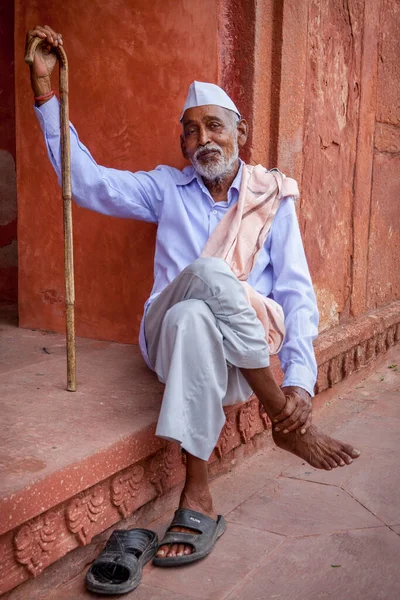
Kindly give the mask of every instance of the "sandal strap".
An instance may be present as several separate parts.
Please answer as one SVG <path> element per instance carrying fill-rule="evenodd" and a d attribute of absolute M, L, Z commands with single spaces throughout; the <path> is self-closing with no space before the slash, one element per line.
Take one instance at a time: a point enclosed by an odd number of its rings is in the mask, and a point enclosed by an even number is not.
<path fill-rule="evenodd" d="M 177 544 L 181 544 L 190 545 L 196 548 L 196 542 L 200 536 L 197 534 L 192 534 L 184 532 L 167 532 L 162 540 L 158 546 Z"/>
<path fill-rule="evenodd" d="M 172 527 L 183 527 L 195 530 L 201 533 L 206 533 L 216 528 L 217 522 L 210 517 L 199 512 L 184 508 L 181 508 L 176 511 L 173 519 L 168 529 L 168 533 Z"/>
<path fill-rule="evenodd" d="M 132 573 L 136 571 L 139 562 L 137 557 L 133 554 L 119 551 L 113 552 L 104 551 L 94 562 L 92 566 L 96 566 L 97 567 L 102 566 L 109 567 L 113 565 L 118 565 L 127 568 L 130 573 Z"/>
<path fill-rule="evenodd" d="M 131 530 L 115 530 L 110 537 L 104 549 L 104 553 L 118 553 L 119 555 L 127 553 L 143 552 L 146 549 L 150 542 L 154 540 L 155 536 L 154 532 L 144 529 L 133 529 Z"/>
<path fill-rule="evenodd" d="M 168 531 L 163 539 L 160 543 L 160 546 L 176 544 L 190 545 L 193 549 L 192 553 L 188 555 L 171 557 L 154 557 L 153 562 L 158 566 L 175 566 L 192 563 L 196 561 L 210 553 L 216 542 L 226 529 L 226 522 L 223 516 L 219 515 L 216 521 L 199 513 L 197 513 L 202 519 L 204 527 L 209 529 L 203 533 L 198 534 L 194 533 L 192 534 L 184 532 L 174 532 Z M 204 516 L 207 521 L 204 523 Z M 193 513 L 194 511 L 188 511 Z"/>

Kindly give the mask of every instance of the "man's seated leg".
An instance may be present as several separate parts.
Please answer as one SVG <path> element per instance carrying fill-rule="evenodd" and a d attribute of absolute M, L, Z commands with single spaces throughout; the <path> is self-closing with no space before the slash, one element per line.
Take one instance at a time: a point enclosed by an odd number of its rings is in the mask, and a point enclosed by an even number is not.
<path fill-rule="evenodd" d="M 187 462 L 187 476 L 180 500 L 179 508 L 187 508 L 216 519 L 208 482 L 207 461 L 216 443 L 225 420 L 222 403 L 227 387 L 227 368 L 224 352 L 222 335 L 216 324 L 216 319 L 207 305 L 201 300 L 192 299 L 178 302 L 167 311 L 162 322 L 155 362 L 155 369 L 160 379 L 166 383 L 156 434 L 167 439 L 177 441 L 186 452 Z M 185 555 L 192 553 L 192 546 L 183 544 L 174 544 L 166 547 L 160 547 L 157 557 L 172 557 Z M 176 527 L 171 530 L 195 533 L 191 529 Z"/>

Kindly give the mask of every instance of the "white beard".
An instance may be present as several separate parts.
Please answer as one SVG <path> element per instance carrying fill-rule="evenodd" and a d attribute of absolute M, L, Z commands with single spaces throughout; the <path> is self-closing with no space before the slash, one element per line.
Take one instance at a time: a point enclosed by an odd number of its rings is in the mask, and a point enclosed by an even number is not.
<path fill-rule="evenodd" d="M 235 146 L 231 157 L 226 157 L 221 148 L 217 145 L 207 146 L 207 149 L 212 150 L 218 150 L 219 155 L 204 164 L 196 157 L 204 150 L 203 148 L 196 151 L 195 155 L 191 159 L 192 164 L 201 177 L 209 181 L 212 181 L 224 179 L 232 170 L 239 156 L 239 150 L 237 140 L 235 140 Z"/>

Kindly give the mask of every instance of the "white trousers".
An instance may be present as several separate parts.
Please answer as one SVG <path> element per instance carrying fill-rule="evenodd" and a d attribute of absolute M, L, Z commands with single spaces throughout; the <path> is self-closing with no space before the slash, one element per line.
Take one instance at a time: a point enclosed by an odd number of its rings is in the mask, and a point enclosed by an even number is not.
<path fill-rule="evenodd" d="M 254 310 L 247 301 L 243 287 L 224 260 L 216 258 L 199 258 L 185 269 L 150 305 L 145 318 L 145 333 L 149 358 L 161 382 L 166 384 L 156 432 L 158 436 L 178 442 L 188 453 L 207 461 L 216 444 L 225 421 L 223 406 L 245 401 L 251 396 L 251 389 L 238 368 L 261 368 L 269 365 L 269 352 L 263 327 Z"/>

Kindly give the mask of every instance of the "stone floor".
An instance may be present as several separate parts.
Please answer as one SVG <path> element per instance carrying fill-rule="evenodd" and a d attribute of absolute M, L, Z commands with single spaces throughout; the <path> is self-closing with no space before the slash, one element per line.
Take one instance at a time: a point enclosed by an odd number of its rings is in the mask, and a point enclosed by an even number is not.
<path fill-rule="evenodd" d="M 373 374 L 366 379 L 340 388 L 340 395 L 333 394 L 317 414 L 316 421 L 323 429 L 341 439 L 353 442 L 363 453 L 353 465 L 330 472 L 317 471 L 300 460 L 273 447 L 264 449 L 213 483 L 215 506 L 228 520 L 228 528 L 211 555 L 193 566 L 171 570 L 146 566 L 141 586 L 124 598 L 139 600 L 273 600 L 318 600 L 328 598 L 335 600 L 394 600 L 400 597 L 400 517 L 398 453 L 400 449 L 400 346 L 390 350 Z M 42 595 L 47 600 L 87 600 L 97 597 L 84 591 L 84 571 L 78 577 Z M 150 525 L 161 536 L 172 515 L 168 512 Z"/>

